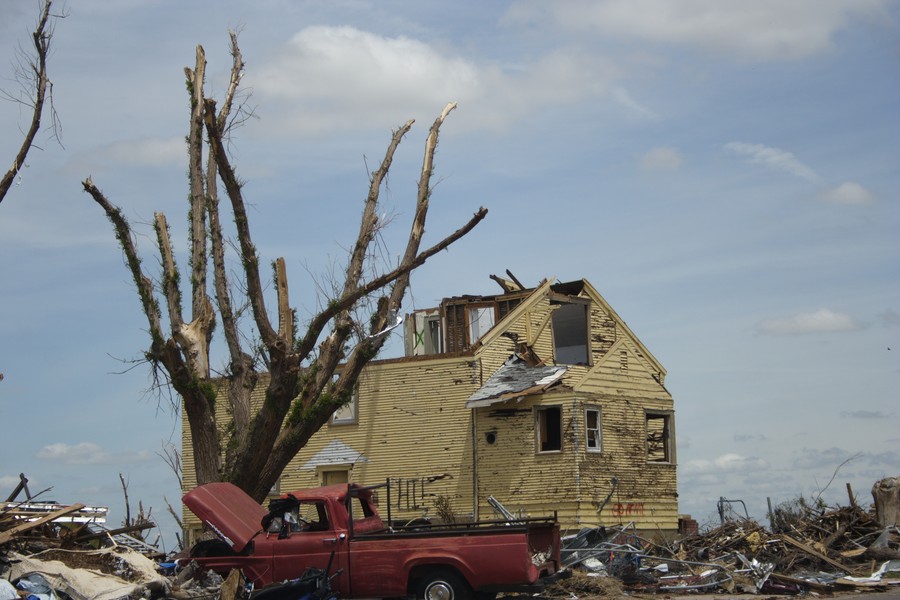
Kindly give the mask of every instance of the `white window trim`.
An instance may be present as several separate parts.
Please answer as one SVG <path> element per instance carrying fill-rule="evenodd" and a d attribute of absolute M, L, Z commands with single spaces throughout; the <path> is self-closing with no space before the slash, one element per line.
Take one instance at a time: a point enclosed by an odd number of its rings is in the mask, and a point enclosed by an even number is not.
<path fill-rule="evenodd" d="M 348 403 L 335 410 L 329 421 L 331 425 L 350 425 L 358 423 L 358 395 L 359 387 L 358 382 L 353 389 L 351 397 Z M 340 376 L 340 372 L 334 372 L 334 382 Z"/>
<path fill-rule="evenodd" d="M 587 453 L 602 453 L 603 442 L 602 429 L 602 412 L 600 407 L 595 405 L 586 405 L 584 412 L 584 421 L 585 425 L 584 429 L 585 435 L 585 448 Z M 597 416 L 596 438 L 597 444 L 596 448 L 589 445 L 589 432 L 591 429 L 588 424 L 589 423 L 588 416 L 588 412 L 595 412 Z"/>

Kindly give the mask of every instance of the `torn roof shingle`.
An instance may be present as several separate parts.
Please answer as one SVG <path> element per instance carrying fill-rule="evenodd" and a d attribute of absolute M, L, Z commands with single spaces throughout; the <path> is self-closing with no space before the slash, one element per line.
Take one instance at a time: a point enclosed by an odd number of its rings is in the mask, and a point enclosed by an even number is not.
<path fill-rule="evenodd" d="M 466 408 L 474 408 L 487 406 L 529 394 L 542 392 L 558 381 L 567 370 L 567 366 L 531 366 L 518 356 L 514 354 L 499 368 L 491 375 L 481 388 L 476 391 L 466 402 Z"/>

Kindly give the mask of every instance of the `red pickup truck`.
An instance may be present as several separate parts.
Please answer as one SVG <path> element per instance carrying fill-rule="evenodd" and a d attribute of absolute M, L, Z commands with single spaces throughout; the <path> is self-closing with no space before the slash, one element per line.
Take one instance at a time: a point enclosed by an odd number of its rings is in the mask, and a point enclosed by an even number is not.
<path fill-rule="evenodd" d="M 560 573 L 560 530 L 555 518 L 527 519 L 512 523 L 506 521 L 390 527 L 383 522 L 374 503 L 373 490 L 381 486 L 362 487 L 356 484 L 341 484 L 293 492 L 298 507 L 284 516 L 285 526 L 278 531 L 261 526 L 264 518 L 270 523 L 271 514 L 236 486 L 228 483 L 212 483 L 195 488 L 183 497 L 184 504 L 220 538 L 196 544 L 191 555 L 202 567 L 225 574 L 236 567 L 258 588 L 298 578 L 308 569 L 331 569 L 333 587 L 342 598 L 393 598 L 413 595 L 426 600 L 468 600 L 476 594 L 481 598 L 503 591 L 533 590 Z"/>

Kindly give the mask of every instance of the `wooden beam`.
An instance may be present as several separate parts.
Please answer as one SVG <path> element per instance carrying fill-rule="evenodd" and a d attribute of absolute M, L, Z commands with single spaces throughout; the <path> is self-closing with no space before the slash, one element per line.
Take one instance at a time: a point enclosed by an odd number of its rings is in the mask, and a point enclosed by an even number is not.
<path fill-rule="evenodd" d="M 16 535 L 57 519 L 68 514 L 78 511 L 86 507 L 84 504 L 75 504 L 54 512 L 34 521 L 27 522 L 6 531 L 0 532 L 0 545 L 10 541 Z"/>
<path fill-rule="evenodd" d="M 846 573 L 853 574 L 853 570 L 839 562 L 832 559 L 811 547 L 787 535 L 782 535 L 782 539 L 797 548 L 825 562 Z"/>

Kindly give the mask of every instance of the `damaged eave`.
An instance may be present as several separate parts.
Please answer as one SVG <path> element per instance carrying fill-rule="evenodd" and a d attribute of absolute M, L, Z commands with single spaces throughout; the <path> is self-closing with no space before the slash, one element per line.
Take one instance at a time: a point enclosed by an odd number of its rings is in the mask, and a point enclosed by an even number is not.
<path fill-rule="evenodd" d="M 484 385 L 468 398 L 465 408 L 474 408 L 485 407 L 504 402 L 524 396 L 541 393 L 559 382 L 568 369 L 565 365 L 542 366 L 530 366 L 519 356 L 513 355 L 485 381 Z"/>

